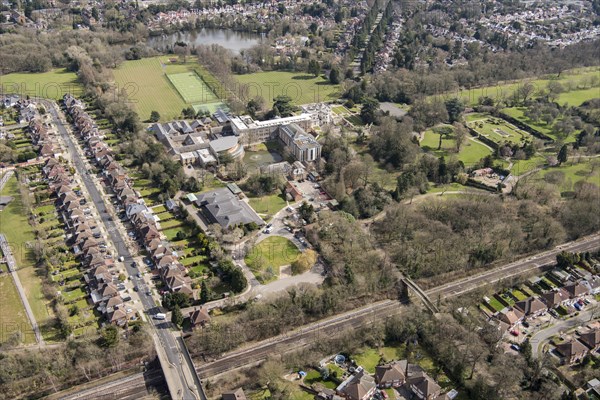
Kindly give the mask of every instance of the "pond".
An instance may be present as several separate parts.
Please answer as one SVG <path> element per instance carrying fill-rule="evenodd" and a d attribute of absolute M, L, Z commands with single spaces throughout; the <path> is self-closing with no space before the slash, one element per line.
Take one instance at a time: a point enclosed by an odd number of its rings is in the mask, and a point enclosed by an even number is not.
<path fill-rule="evenodd" d="M 254 33 L 244 32 L 240 32 L 222 29 L 204 29 L 197 31 L 177 32 L 172 34 L 157 36 L 151 36 L 148 40 L 148 45 L 160 51 L 166 52 L 177 42 L 184 42 L 193 45 L 206 45 L 217 44 L 238 54 L 243 50 L 260 43 L 262 35 Z"/>

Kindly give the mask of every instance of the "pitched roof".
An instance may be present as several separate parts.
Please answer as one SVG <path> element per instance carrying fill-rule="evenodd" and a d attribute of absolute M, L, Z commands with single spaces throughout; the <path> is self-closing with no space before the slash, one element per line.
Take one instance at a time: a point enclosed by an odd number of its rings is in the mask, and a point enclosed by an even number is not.
<path fill-rule="evenodd" d="M 200 207 L 211 221 L 220 225 L 224 228 L 254 222 L 259 225 L 264 225 L 264 222 L 248 204 L 242 201 L 227 188 L 222 188 L 197 195 L 196 204 Z"/>
<path fill-rule="evenodd" d="M 227 392 L 222 394 L 222 400 L 247 400 L 246 396 L 242 388 L 238 388 L 238 389 L 232 392 Z"/>
<path fill-rule="evenodd" d="M 587 345 L 588 347 L 593 348 L 594 348 L 600 344 L 600 329 L 595 329 L 595 330 L 585 333 L 580 336 L 580 341 Z"/>
<path fill-rule="evenodd" d="M 567 291 L 571 297 L 577 297 L 585 294 L 588 293 L 588 288 L 584 285 L 582 283 L 578 282 L 579 283 L 575 283 L 568 285 L 564 286 L 563 289 Z"/>
<path fill-rule="evenodd" d="M 539 298 L 534 297 L 530 297 L 526 299 L 518 302 L 514 304 L 514 308 L 517 309 L 526 315 L 534 314 L 535 313 L 548 308 Z"/>
<path fill-rule="evenodd" d="M 564 301 L 569 299 L 569 295 L 564 289 L 560 288 L 560 289 L 547 292 L 541 296 L 541 300 L 549 307 L 553 307 L 560 304 Z"/>
<path fill-rule="evenodd" d="M 373 378 L 365 373 L 364 369 L 355 374 L 347 384 L 340 390 L 348 399 L 353 400 L 361 400 L 371 391 L 376 387 L 375 383 Z"/>
<path fill-rule="evenodd" d="M 571 340 L 571 341 L 557 345 L 556 350 L 562 355 L 567 358 L 570 358 L 572 355 L 584 353 L 588 351 L 587 347 L 583 345 L 580 341 L 576 340 Z"/>
<path fill-rule="evenodd" d="M 194 325 L 199 325 L 210 321 L 210 317 L 208 311 L 209 310 L 205 307 L 203 306 L 199 308 L 195 308 L 193 312 L 190 313 L 190 320 L 193 326 Z"/>
<path fill-rule="evenodd" d="M 399 362 L 394 362 L 384 365 L 376 366 L 375 371 L 375 379 L 378 384 L 382 384 L 387 382 L 398 381 L 405 381 L 405 376 L 404 371 L 401 366 Z"/>
<path fill-rule="evenodd" d="M 416 393 L 417 392 L 423 396 L 422 398 L 427 398 L 434 394 L 439 394 L 441 387 L 431 378 L 427 374 L 423 374 L 414 378 L 409 378 L 409 382 L 411 386 L 411 390 Z"/>

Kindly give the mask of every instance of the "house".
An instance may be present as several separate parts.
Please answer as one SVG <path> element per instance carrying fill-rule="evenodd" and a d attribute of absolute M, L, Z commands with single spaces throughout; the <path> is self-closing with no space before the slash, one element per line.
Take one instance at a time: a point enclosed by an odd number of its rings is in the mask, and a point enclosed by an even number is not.
<path fill-rule="evenodd" d="M 197 195 L 196 205 L 200 210 L 202 214 L 210 224 L 217 223 L 223 228 L 231 228 L 240 225 L 245 225 L 253 222 L 259 226 L 265 225 L 264 221 L 259 217 L 249 204 L 241 200 L 227 188 L 222 188 L 207 192 Z"/>
<path fill-rule="evenodd" d="M 238 389 L 232 392 L 227 392 L 222 394 L 222 400 L 247 400 L 247 398 L 242 388 L 238 388 Z"/>
<path fill-rule="evenodd" d="M 418 399 L 427 400 L 431 400 L 435 399 L 439 397 L 441 392 L 441 388 L 433 379 L 429 377 L 426 373 L 422 372 L 408 378 L 407 383 L 410 389 L 413 393 Z"/>
<path fill-rule="evenodd" d="M 208 310 L 205 306 L 199 307 L 201 308 L 196 308 L 191 312 L 189 316 L 192 328 L 193 329 L 197 327 L 203 327 L 210 321 L 210 317 L 208 311 Z"/>
<path fill-rule="evenodd" d="M 406 363 L 404 363 L 404 368 L 400 362 L 393 362 L 388 364 L 376 366 L 375 371 L 375 379 L 378 388 L 382 388 L 399 387 L 404 384 L 405 380 L 405 375 Z"/>
<path fill-rule="evenodd" d="M 520 310 L 513 308 L 506 308 L 497 314 L 497 319 L 506 324 L 511 328 L 514 328 L 517 324 L 521 322 L 524 316 L 524 315 Z"/>
<path fill-rule="evenodd" d="M 528 317 L 536 317 L 545 314 L 548 308 L 539 298 L 534 297 L 530 297 L 526 299 L 515 303 L 513 308 L 519 311 L 523 314 Z"/>
<path fill-rule="evenodd" d="M 172 211 L 176 209 L 177 208 L 177 204 L 174 200 L 170 199 L 169 199 L 165 202 L 165 206 L 168 211 Z"/>
<path fill-rule="evenodd" d="M 572 299 L 575 298 L 585 295 L 589 293 L 589 290 L 587 286 L 580 282 L 576 283 L 570 284 L 563 287 L 563 288 L 569 295 Z"/>
<path fill-rule="evenodd" d="M 377 389 L 374 379 L 364 371 L 363 367 L 358 367 L 354 375 L 349 377 L 336 388 L 336 392 L 345 399 L 350 400 L 365 400 L 370 399 Z"/>
<path fill-rule="evenodd" d="M 569 295 L 564 289 L 560 288 L 560 289 L 550 291 L 540 296 L 541 299 L 546 305 L 549 309 L 558 307 L 569 302 Z"/>
<path fill-rule="evenodd" d="M 590 349 L 593 351 L 597 350 L 600 346 L 600 329 L 596 329 L 589 332 L 581 334 L 579 340 L 584 344 Z"/>
<path fill-rule="evenodd" d="M 562 357 L 563 364 L 573 364 L 583 359 L 588 353 L 589 349 L 578 340 L 571 340 L 571 341 L 557 345 L 555 349 L 558 354 Z"/>

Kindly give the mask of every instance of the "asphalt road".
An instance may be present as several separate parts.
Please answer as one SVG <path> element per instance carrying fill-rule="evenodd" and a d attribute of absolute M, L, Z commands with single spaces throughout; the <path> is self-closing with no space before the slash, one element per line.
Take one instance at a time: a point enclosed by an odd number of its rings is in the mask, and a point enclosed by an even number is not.
<path fill-rule="evenodd" d="M 134 259 L 128 248 L 124 239 L 112 218 L 107 212 L 107 206 L 100 191 L 91 178 L 87 170 L 85 161 L 79 149 L 63 124 L 54 105 L 49 103 L 48 109 L 54 120 L 55 124 L 65 143 L 72 158 L 73 164 L 83 181 L 92 201 L 98 210 L 101 219 L 119 256 L 124 257 L 125 268 L 138 290 L 140 301 L 153 326 L 158 337 L 159 342 L 164 350 L 170 363 L 175 366 L 176 371 L 175 375 L 180 379 L 183 390 L 180 397 L 185 400 L 193 399 L 197 397 L 189 387 L 184 376 L 181 357 L 185 350 L 180 347 L 170 330 L 171 323 L 167 321 L 157 321 L 151 317 L 161 311 L 151 295 L 146 295 L 146 287 L 142 280 L 136 277 L 138 270 L 131 266 Z M 199 381 L 196 376 L 195 386 L 199 387 Z M 203 392 L 200 387 L 197 391 L 203 396 Z"/>
<path fill-rule="evenodd" d="M 535 333 L 529 340 L 532 347 L 532 354 L 533 358 L 537 358 L 542 352 L 542 347 L 551 337 L 575 327 L 583 325 L 589 321 L 596 311 L 597 310 L 583 310 L 578 316 L 565 320 L 560 320 L 556 321 L 550 326 Z"/>

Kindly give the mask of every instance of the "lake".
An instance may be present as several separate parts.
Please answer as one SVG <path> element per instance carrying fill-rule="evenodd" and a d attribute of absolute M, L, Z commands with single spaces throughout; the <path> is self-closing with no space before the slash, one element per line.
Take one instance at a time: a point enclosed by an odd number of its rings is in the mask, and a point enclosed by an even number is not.
<path fill-rule="evenodd" d="M 206 45 L 217 44 L 238 54 L 243 50 L 260 43 L 262 37 L 260 34 L 220 29 L 204 29 L 197 31 L 179 32 L 167 35 L 155 36 L 151 36 L 148 40 L 148 45 L 160 51 L 166 51 L 177 42 L 183 42 L 193 45 Z"/>

